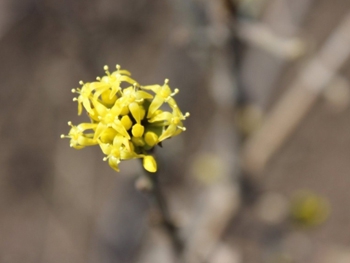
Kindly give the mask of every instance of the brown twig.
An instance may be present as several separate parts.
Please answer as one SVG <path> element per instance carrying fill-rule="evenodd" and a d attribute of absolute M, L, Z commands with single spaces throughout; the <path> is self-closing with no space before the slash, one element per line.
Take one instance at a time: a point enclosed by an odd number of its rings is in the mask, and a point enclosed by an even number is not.
<path fill-rule="evenodd" d="M 146 192 L 148 193 L 151 199 L 152 203 L 160 216 L 159 223 L 164 229 L 167 233 L 172 243 L 174 251 L 176 255 L 180 256 L 184 248 L 184 244 L 182 239 L 180 237 L 179 233 L 178 228 L 171 217 L 166 200 L 159 183 L 158 172 L 152 173 L 145 171 L 145 175 L 146 179 L 150 182 L 149 186 Z M 140 187 L 138 187 L 141 191 Z"/>

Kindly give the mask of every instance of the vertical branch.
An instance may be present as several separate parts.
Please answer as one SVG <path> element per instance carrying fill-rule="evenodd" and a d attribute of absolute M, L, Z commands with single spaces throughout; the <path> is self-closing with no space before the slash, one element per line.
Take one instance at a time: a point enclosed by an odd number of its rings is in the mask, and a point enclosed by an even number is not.
<path fill-rule="evenodd" d="M 168 233 L 170 237 L 174 247 L 175 251 L 179 253 L 183 250 L 183 243 L 180 237 L 179 238 L 178 228 L 171 217 L 169 211 L 167 203 L 159 183 L 158 176 L 157 172 L 154 174 L 148 173 L 148 177 L 152 180 L 153 186 L 153 196 L 155 205 L 159 211 L 161 216 L 161 223 L 164 228 Z"/>
<path fill-rule="evenodd" d="M 171 240 L 174 251 L 179 257 L 184 248 L 184 244 L 182 239 L 180 238 L 178 228 L 171 217 L 167 203 L 159 182 L 158 172 L 152 173 L 145 171 L 145 175 L 144 175 L 139 179 L 146 179 L 147 183 L 149 187 L 145 187 L 145 185 L 137 185 L 138 190 L 149 190 L 145 192 L 149 193 L 152 203 L 159 214 L 160 218 L 160 224 L 166 232 Z"/>

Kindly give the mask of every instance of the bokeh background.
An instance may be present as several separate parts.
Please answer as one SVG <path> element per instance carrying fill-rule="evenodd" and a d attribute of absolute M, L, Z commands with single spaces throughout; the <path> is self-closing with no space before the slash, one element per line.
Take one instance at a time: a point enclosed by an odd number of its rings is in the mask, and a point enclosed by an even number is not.
<path fill-rule="evenodd" d="M 0 263 L 120 262 L 125 263 L 164 263 L 173 262 L 204 263 L 248 263 L 253 262 L 280 263 L 350 263 L 350 133 L 349 106 L 350 2 L 346 0 L 116 0 L 65 1 L 42 0 L 0 0 Z M 156 153 L 159 164 L 159 179 L 170 212 L 186 245 L 181 256 L 174 252 L 168 235 L 161 226 L 149 196 L 135 189 L 135 182 L 143 172 L 137 161 L 122 162 L 120 173 L 116 173 L 105 163 L 98 146 L 77 151 L 70 148 L 68 140 L 61 140 L 59 135 L 68 133 L 67 121 L 78 123 L 86 119 L 77 116 L 77 104 L 73 103 L 71 89 L 78 87 L 79 80 L 90 81 L 103 74 L 103 66 L 117 64 L 131 71 L 135 79 L 144 84 L 162 83 L 168 77 L 171 87 L 180 89 L 177 99 L 182 110 L 192 114 L 185 122 L 188 131 L 168 141 Z"/>

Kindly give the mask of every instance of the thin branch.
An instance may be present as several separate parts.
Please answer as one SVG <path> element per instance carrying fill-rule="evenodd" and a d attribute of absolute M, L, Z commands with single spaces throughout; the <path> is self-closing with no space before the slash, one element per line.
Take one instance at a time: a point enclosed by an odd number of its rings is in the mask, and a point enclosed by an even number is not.
<path fill-rule="evenodd" d="M 184 248 L 184 243 L 179 234 L 178 228 L 171 217 L 165 197 L 163 193 L 160 185 L 158 176 L 158 172 L 152 173 L 145 171 L 145 175 L 147 179 L 148 179 L 150 183 L 148 188 L 145 192 L 149 193 L 149 195 L 155 208 L 156 208 L 159 213 L 160 217 L 160 224 L 164 229 L 167 233 L 172 243 L 174 251 L 176 255 L 180 256 Z"/>

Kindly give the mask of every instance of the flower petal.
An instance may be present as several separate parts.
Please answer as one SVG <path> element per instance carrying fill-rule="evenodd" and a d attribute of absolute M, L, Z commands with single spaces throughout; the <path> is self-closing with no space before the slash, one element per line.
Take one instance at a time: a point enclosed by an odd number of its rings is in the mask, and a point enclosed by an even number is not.
<path fill-rule="evenodd" d="M 172 124 L 168 126 L 168 127 L 162 134 L 159 138 L 159 142 L 160 142 L 168 138 L 173 136 L 176 131 L 177 128 L 176 125 Z"/>
<path fill-rule="evenodd" d="M 149 155 L 148 155 L 143 158 L 143 166 L 148 172 L 155 173 L 157 170 L 157 165 L 156 161 L 153 156 Z"/>
<path fill-rule="evenodd" d="M 157 95 L 153 100 L 150 105 L 148 111 L 147 118 L 151 118 L 153 115 L 160 107 L 164 102 L 164 99 L 161 97 Z"/>
<path fill-rule="evenodd" d="M 172 118 L 173 118 L 173 115 L 169 112 L 163 112 L 161 113 L 156 115 L 147 121 L 149 121 L 151 123 L 161 121 L 166 121 L 170 123 Z"/>

